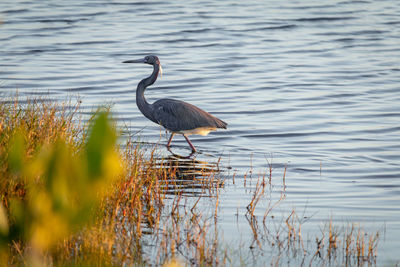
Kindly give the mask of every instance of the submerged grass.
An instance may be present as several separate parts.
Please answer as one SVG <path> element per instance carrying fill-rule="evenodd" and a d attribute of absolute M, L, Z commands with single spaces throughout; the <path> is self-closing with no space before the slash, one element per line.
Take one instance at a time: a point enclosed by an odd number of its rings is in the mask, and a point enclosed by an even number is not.
<path fill-rule="evenodd" d="M 245 176 L 242 180 L 245 191 L 250 194 L 249 202 L 241 216 L 247 218 L 253 237 L 248 254 L 259 255 L 264 261 L 246 259 L 244 251 L 236 252 L 238 246 L 228 245 L 221 242 L 219 221 L 221 198 L 225 184 L 221 177 L 218 162 L 214 164 L 174 156 L 162 157 L 156 149 L 145 150 L 131 138 L 122 147 L 116 144 L 115 127 L 106 112 L 99 112 L 88 122 L 82 122 L 78 114 L 79 102 L 63 104 L 42 100 L 29 100 L 22 103 L 16 98 L 0 103 L 0 265 L 48 265 L 65 266 L 150 265 L 159 266 L 164 264 L 172 266 L 186 265 L 203 266 L 260 264 L 279 265 L 292 258 L 302 265 L 324 264 L 355 265 L 373 264 L 376 258 L 379 234 L 369 234 L 354 226 L 340 230 L 334 227 L 332 220 L 315 238 L 315 246 L 311 246 L 309 240 L 303 240 L 302 222 L 294 210 L 284 218 L 279 226 L 270 227 L 272 212 L 286 197 L 286 166 L 283 175 L 281 190 L 277 199 L 272 202 L 272 164 L 269 165 L 268 176 L 260 175 L 255 185 Z M 273 254 L 266 260 L 263 256 L 266 250 Z M 234 174 L 231 180 L 235 185 Z M 265 209 L 258 215 L 260 208 Z"/>

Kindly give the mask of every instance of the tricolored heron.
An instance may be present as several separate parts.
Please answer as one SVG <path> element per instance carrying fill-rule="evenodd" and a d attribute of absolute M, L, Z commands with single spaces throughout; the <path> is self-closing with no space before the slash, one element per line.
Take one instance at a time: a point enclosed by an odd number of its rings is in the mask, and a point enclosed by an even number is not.
<path fill-rule="evenodd" d="M 221 120 L 201 109 L 193 105 L 180 100 L 170 99 L 162 99 L 158 100 L 152 104 L 149 104 L 144 97 L 144 93 L 147 87 L 153 84 L 156 80 L 159 73 L 162 73 L 162 69 L 158 57 L 150 54 L 142 59 L 125 61 L 122 63 L 145 63 L 153 66 L 153 71 L 150 76 L 140 81 L 137 87 L 136 94 L 136 104 L 145 117 L 154 122 L 162 126 L 172 133 L 167 144 L 169 148 L 173 137 L 177 133 L 183 135 L 194 153 L 196 149 L 187 136 L 193 134 L 199 134 L 204 136 L 218 128 L 226 129 L 227 123 Z"/>

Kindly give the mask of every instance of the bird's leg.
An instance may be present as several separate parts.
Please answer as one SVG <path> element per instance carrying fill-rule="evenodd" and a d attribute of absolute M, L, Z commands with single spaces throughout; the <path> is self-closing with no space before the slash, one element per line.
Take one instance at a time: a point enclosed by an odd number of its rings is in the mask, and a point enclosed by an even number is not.
<path fill-rule="evenodd" d="M 183 135 L 185 138 L 187 142 L 190 146 L 192 150 L 192 152 L 196 152 L 197 150 L 196 149 L 189 139 L 184 133 Z"/>
<path fill-rule="evenodd" d="M 170 147 L 171 142 L 173 137 L 175 133 L 171 133 L 171 135 L 168 142 L 166 146 L 169 147 Z"/>

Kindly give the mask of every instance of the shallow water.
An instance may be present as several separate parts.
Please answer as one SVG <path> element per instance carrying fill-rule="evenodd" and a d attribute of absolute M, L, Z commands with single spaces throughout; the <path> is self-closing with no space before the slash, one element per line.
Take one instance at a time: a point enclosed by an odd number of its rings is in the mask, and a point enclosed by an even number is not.
<path fill-rule="evenodd" d="M 164 131 L 143 117 L 135 103 L 135 85 L 152 71 L 150 66 L 120 63 L 125 60 L 139 58 L 148 54 L 159 55 L 165 74 L 146 93 L 149 103 L 164 97 L 180 99 L 199 106 L 227 122 L 229 130 L 215 132 L 206 137 L 194 136 L 190 139 L 200 151 L 199 160 L 217 162 L 220 156 L 227 180 L 220 206 L 221 222 L 227 242 L 240 226 L 245 240 L 248 223 L 235 217 L 238 208 L 244 210 L 251 195 L 243 195 L 241 183 L 232 184 L 232 173 L 240 180 L 251 170 L 254 178 L 268 171 L 268 164 L 272 162 L 273 170 L 272 183 L 281 184 L 286 165 L 286 198 L 279 211 L 287 216 L 292 207 L 312 217 L 306 227 L 311 231 L 330 218 L 338 222 L 355 222 L 372 231 L 378 230 L 384 233 L 379 244 L 378 262 L 391 263 L 400 259 L 398 254 L 400 230 L 400 1 L 367 1 L 237 1 L 120 1 L 0 1 L 0 90 L 6 96 L 18 90 L 20 95 L 45 95 L 58 101 L 79 95 L 85 112 L 89 112 L 99 105 L 110 102 L 121 126 L 126 125 L 132 134 L 137 133 L 143 141 L 162 144 L 166 142 Z M 184 156 L 190 153 L 183 137 L 175 137 L 173 151 Z"/>

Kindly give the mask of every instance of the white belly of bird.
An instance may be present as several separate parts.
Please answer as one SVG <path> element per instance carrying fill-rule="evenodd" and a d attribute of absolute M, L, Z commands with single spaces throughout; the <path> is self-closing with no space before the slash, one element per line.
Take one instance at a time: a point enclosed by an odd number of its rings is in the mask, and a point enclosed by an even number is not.
<path fill-rule="evenodd" d="M 196 134 L 200 135 L 205 136 L 211 131 L 215 131 L 217 129 L 214 127 L 201 127 L 197 128 L 188 130 L 185 130 L 177 132 L 176 133 L 188 135 Z"/>

